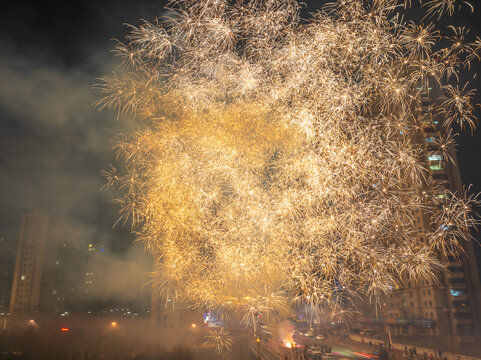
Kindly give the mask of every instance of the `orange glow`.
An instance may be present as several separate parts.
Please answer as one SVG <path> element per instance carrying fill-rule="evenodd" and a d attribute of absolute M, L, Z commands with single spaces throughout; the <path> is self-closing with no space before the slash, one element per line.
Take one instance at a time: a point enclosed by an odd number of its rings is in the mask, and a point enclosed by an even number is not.
<path fill-rule="evenodd" d="M 61 328 L 62 333 L 63 332 L 67 332 L 71 329 L 64 327 L 66 328 Z"/>
<path fill-rule="evenodd" d="M 195 328 L 197 326 L 194 322 L 191 326 L 193 327 L 191 328 Z"/>
<path fill-rule="evenodd" d="M 258 342 L 260 342 L 260 339 L 258 338 L 255 340 Z"/>
<path fill-rule="evenodd" d="M 286 334 L 285 338 L 282 341 L 283 345 L 287 348 L 292 348 L 296 347 L 296 345 L 295 343 L 292 335 L 292 331 L 290 331 Z"/>
<path fill-rule="evenodd" d="M 112 322 L 111 325 L 112 327 L 116 327 L 117 325 L 117 323 L 116 322 Z"/>
<path fill-rule="evenodd" d="M 354 354 L 369 358 L 376 359 L 377 357 L 378 356 L 362 352 L 354 352 Z"/>
<path fill-rule="evenodd" d="M 481 42 L 463 43 L 468 29 L 450 26 L 452 32 L 446 45 L 435 24 L 419 25 L 402 17 L 410 1 L 372 0 L 374 11 L 366 17 L 364 0 L 338 1 L 327 6 L 322 14 L 301 18 L 300 4 L 296 0 L 242 1 L 174 0 L 168 11 L 176 18 L 144 23 L 134 28 L 125 42 L 118 42 L 114 50 L 132 70 L 102 77 L 96 87 L 104 97 L 95 102 L 99 109 L 110 108 L 136 121 L 129 133 L 115 138 L 115 147 L 120 167 L 104 170 L 105 187 L 118 189 L 119 215 L 155 260 L 152 282 L 167 301 L 178 299 L 194 308 L 238 312 L 243 326 L 256 330 L 261 317 L 285 311 L 293 300 L 340 322 L 356 315 L 344 305 L 359 297 L 378 301 L 404 284 L 404 274 L 423 279 L 435 279 L 440 263 L 439 254 L 462 252 L 479 220 L 471 212 L 481 201 L 472 191 L 451 191 L 440 184 L 449 161 L 453 163 L 456 133 L 467 125 L 473 131 L 476 125 L 475 90 L 464 84 L 456 84 L 457 72 L 479 57 Z M 428 0 L 426 15 L 456 8 L 454 0 Z M 423 237 L 407 235 L 417 231 L 416 214 L 425 215 L 427 227 L 421 226 Z M 213 332 L 207 343 L 219 350 L 218 332 Z M 282 338 L 283 346 L 298 347 L 291 337 Z"/>

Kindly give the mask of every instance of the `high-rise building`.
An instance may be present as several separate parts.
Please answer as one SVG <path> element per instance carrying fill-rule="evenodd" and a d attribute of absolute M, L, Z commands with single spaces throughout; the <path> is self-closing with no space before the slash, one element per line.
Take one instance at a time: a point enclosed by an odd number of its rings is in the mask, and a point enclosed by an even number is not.
<path fill-rule="evenodd" d="M 9 307 L 13 275 L 15 263 L 15 250 L 10 242 L 9 242 L 4 238 L 0 236 L 0 316 L 5 316 L 9 311 Z"/>
<path fill-rule="evenodd" d="M 12 286 L 10 305 L 10 313 L 13 315 L 26 315 L 37 310 L 48 302 L 42 295 L 52 287 L 54 279 L 55 256 L 50 255 L 57 248 L 58 236 L 55 232 L 50 215 L 42 213 L 29 213 L 22 216 L 16 260 Z"/>
<path fill-rule="evenodd" d="M 77 306 L 76 301 L 81 288 L 79 284 L 84 268 L 85 258 L 82 254 L 79 244 L 73 240 L 75 231 L 58 219 L 46 213 L 30 213 L 22 215 L 10 299 L 10 313 L 15 316 L 26 316 L 35 312 L 54 313 L 60 314 Z"/>
<path fill-rule="evenodd" d="M 439 258 L 447 270 L 438 272 L 434 279 L 411 279 L 405 274 L 402 288 L 398 289 L 382 303 L 380 314 L 382 319 L 364 318 L 365 322 L 372 322 L 378 329 L 384 327 L 392 336 L 402 339 L 421 340 L 424 345 L 454 351 L 477 349 L 478 345 L 476 341 L 481 338 L 481 289 L 475 254 L 472 242 L 461 240 L 462 252 L 457 255 L 453 253 L 439 253 Z M 438 189 L 437 197 L 444 202 L 449 201 L 450 192 L 463 196 L 463 188 L 456 154 L 451 154 L 452 161 L 447 159 L 439 147 L 438 136 L 447 130 L 443 126 L 444 116 L 433 114 L 431 107 L 431 97 L 426 94 L 422 104 L 424 117 L 429 116 L 429 120 L 424 122 L 423 130 L 425 135 L 422 139 L 426 164 L 432 184 Z M 434 230 L 425 214 L 415 213 L 415 236 L 425 240 L 427 233 Z M 445 224 L 446 230 L 449 231 L 449 224 Z"/>

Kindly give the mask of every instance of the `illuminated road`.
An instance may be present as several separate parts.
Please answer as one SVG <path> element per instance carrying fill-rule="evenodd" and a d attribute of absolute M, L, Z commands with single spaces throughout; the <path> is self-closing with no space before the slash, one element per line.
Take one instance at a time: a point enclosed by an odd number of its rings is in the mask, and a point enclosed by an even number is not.
<path fill-rule="evenodd" d="M 367 344 L 362 344 L 349 340 L 344 339 L 342 340 L 338 337 L 334 337 L 321 341 L 311 337 L 298 337 L 295 339 L 300 346 L 298 352 L 304 354 L 304 344 L 307 344 L 309 350 L 309 346 L 318 346 L 316 347 L 326 346 L 330 348 L 329 352 L 335 355 L 340 359 L 363 359 L 361 360 L 377 359 L 378 357 L 372 353 L 379 349 L 378 347 L 370 346 Z"/>
<path fill-rule="evenodd" d="M 334 343 L 328 343 L 332 348 L 331 352 L 338 356 L 342 358 L 359 359 L 377 359 L 377 356 L 373 355 L 374 348 L 370 348 L 361 344 L 350 344 L 342 343 L 344 344 Z"/>

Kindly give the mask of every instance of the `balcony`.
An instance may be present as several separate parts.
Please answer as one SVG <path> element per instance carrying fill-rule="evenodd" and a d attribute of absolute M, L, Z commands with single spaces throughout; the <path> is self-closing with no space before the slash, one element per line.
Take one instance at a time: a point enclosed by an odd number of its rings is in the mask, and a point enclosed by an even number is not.
<path fill-rule="evenodd" d="M 458 335 L 456 338 L 458 343 L 474 343 L 475 341 L 475 337 L 472 335 Z"/>
<path fill-rule="evenodd" d="M 454 318 L 454 324 L 459 325 L 471 325 L 473 323 L 472 318 Z"/>

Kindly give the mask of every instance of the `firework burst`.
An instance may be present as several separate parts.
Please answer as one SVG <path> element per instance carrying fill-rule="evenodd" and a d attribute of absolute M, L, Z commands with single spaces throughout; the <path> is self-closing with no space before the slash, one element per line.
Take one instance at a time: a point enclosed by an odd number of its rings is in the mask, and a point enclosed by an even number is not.
<path fill-rule="evenodd" d="M 131 220 L 140 240 L 157 261 L 156 282 L 166 297 L 180 298 L 199 307 L 244 311 L 244 323 L 255 324 L 256 317 L 285 308 L 290 300 L 315 307 L 338 307 L 354 296 L 380 297 L 399 286 L 404 275 L 428 277 L 441 266 L 439 255 L 456 252 L 469 237 L 469 230 L 476 222 L 469 211 L 476 199 L 450 190 L 434 176 L 436 171 L 445 169 L 452 156 L 454 133 L 448 129 L 454 123 L 474 128 L 473 90 L 451 83 L 460 67 L 479 57 L 480 40 L 468 43 L 463 29 L 451 28 L 449 37 L 432 25 L 405 23 L 397 12 L 408 11 L 410 2 L 389 0 L 367 2 L 354 0 L 331 4 L 308 20 L 301 21 L 296 0 L 265 0 L 248 2 L 179 0 L 173 3 L 169 20 L 135 26 L 125 43 L 119 43 L 116 50 L 124 59 L 129 71 L 105 78 L 100 88 L 106 94 L 100 105 L 134 114 L 144 125 L 129 135 L 118 138 L 116 149 L 125 169 L 121 173 L 113 168 L 106 172 L 107 184 L 125 190 L 125 196 L 120 199 L 122 217 Z M 458 2 L 442 0 L 426 2 L 429 14 L 451 13 Z M 415 218 L 426 217 L 432 231 L 421 236 L 415 231 Z M 451 39 L 454 44 L 442 49 L 439 39 Z M 216 349 L 220 334 L 212 334 Z M 337 318 L 350 313 L 337 309 Z"/>
<path fill-rule="evenodd" d="M 206 336 L 206 340 L 203 345 L 212 348 L 219 354 L 230 351 L 232 344 L 232 337 L 230 336 L 228 331 L 223 328 L 218 329 L 209 331 L 209 335 Z"/>

